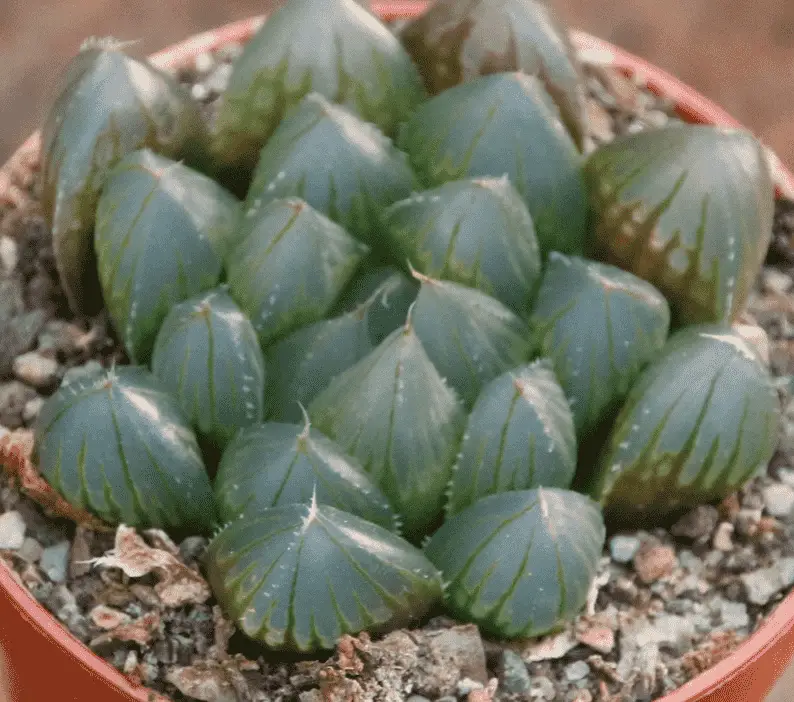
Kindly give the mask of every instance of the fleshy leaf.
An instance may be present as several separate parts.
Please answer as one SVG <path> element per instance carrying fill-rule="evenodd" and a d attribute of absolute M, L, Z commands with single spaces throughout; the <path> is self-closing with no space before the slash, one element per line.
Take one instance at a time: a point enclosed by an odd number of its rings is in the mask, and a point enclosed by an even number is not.
<path fill-rule="evenodd" d="M 364 241 L 376 241 L 379 236 L 380 213 L 383 208 L 410 195 L 417 183 L 406 157 L 373 125 L 363 121 L 342 107 L 334 105 L 318 94 L 311 93 L 289 111 L 261 152 L 248 193 L 246 207 L 250 216 L 273 199 L 298 196 Z"/>
<path fill-rule="evenodd" d="M 587 226 L 588 208 L 587 195 L 582 170 L 582 157 L 572 139 L 563 126 L 556 109 L 538 79 L 521 73 L 498 73 L 475 79 L 451 88 L 423 103 L 401 129 L 397 144 L 408 154 L 417 174 L 427 187 L 434 187 L 450 181 L 471 177 L 508 177 L 523 198 L 533 219 L 540 248 L 544 256 L 551 250 L 576 254 L 582 251 Z"/>
<path fill-rule="evenodd" d="M 478 290 L 455 283 L 430 278 L 416 273 L 421 285 L 412 313 L 412 324 L 428 356 L 441 375 L 454 388 L 469 407 L 474 403 L 483 385 L 507 370 L 523 364 L 530 359 L 533 349 L 530 330 L 518 316 L 497 300 L 486 295 Z"/>
<path fill-rule="evenodd" d="M 549 362 L 544 360 L 509 371 L 487 384 L 478 398 L 470 415 L 448 494 L 447 514 L 455 514 L 485 495 L 539 487 L 569 488 L 575 472 L 577 459 L 577 445 L 572 414 Z"/>
<path fill-rule="evenodd" d="M 172 78 L 146 61 L 127 56 L 120 47 L 106 42 L 87 46 L 74 57 L 62 78 L 58 94 L 42 129 L 42 205 L 52 232 L 55 259 L 63 288 L 72 308 L 81 312 L 94 313 L 102 307 L 92 241 L 97 202 L 109 171 L 127 154 L 147 146 L 173 158 L 202 156 L 205 131 L 199 110 L 187 91 Z"/>
<path fill-rule="evenodd" d="M 272 14 L 246 45 L 240 57 L 235 61 L 228 85 L 222 97 L 213 137 L 213 151 L 219 162 L 252 171 L 256 156 L 288 110 L 310 92 L 321 94 L 330 101 L 344 106 L 364 120 L 375 124 L 388 135 L 393 135 L 398 124 L 405 120 L 426 96 L 421 76 L 399 41 L 378 19 L 351 0 L 289 0 Z"/>
<path fill-rule="evenodd" d="M 322 319 L 329 311 L 368 252 L 368 247 L 352 237 L 343 229 L 300 199 L 289 198 L 273 201 L 246 219 L 240 241 L 227 259 L 228 281 L 232 296 L 252 321 L 263 346 L 299 327 Z"/>
<path fill-rule="evenodd" d="M 484 632 L 504 638 L 540 637 L 576 617 L 586 603 L 588 592 L 595 577 L 605 539 L 604 523 L 598 506 L 585 496 L 575 492 L 553 488 L 539 488 L 532 490 L 507 492 L 482 498 L 444 523 L 424 548 L 428 558 L 441 570 L 447 586 L 445 592 L 447 606 L 455 617 L 478 624 Z"/>
<path fill-rule="evenodd" d="M 196 430 L 203 436 L 212 439 L 218 447 L 225 445 L 239 429 L 262 421 L 266 373 L 264 360 L 254 328 L 225 290 L 216 289 L 175 306 L 167 316 L 157 336 L 152 359 L 152 370 L 164 387 L 173 394 Z"/>
<path fill-rule="evenodd" d="M 680 124 L 616 139 L 591 153 L 585 167 L 594 213 L 590 255 L 630 271 L 654 284 L 670 302 L 674 325 L 734 321 L 743 308 L 766 255 L 771 238 L 774 206 L 774 190 L 768 163 L 761 145 L 749 132 L 709 126 Z"/>
<path fill-rule="evenodd" d="M 466 419 L 463 407 L 456 393 L 446 385 L 428 357 L 412 327 L 408 325 L 394 332 L 366 357 L 337 377 L 310 405 L 309 413 L 315 426 L 338 443 L 342 449 L 359 460 L 404 519 L 404 532 L 410 538 L 420 539 L 441 515 L 445 492 Z"/>
<path fill-rule="evenodd" d="M 355 459 L 347 455 L 333 442 L 307 423 L 303 425 L 270 422 L 242 430 L 225 449 L 215 481 L 215 492 L 220 518 L 227 522 L 242 516 L 248 518 L 255 517 L 267 508 L 311 501 L 313 494 L 318 503 L 332 506 L 392 530 L 397 526 L 396 516 L 388 501 Z"/>
<path fill-rule="evenodd" d="M 332 649 L 343 634 L 355 634 L 361 631 L 383 632 L 416 622 L 441 598 L 442 588 L 439 574 L 421 551 L 386 529 L 331 507 L 313 502 L 309 504 L 287 505 L 264 510 L 257 517 L 234 521 L 209 544 L 207 559 L 208 578 L 217 599 L 242 633 L 272 649 L 284 649 L 305 652 Z"/>
<path fill-rule="evenodd" d="M 159 327 L 173 305 L 217 285 L 221 277 L 223 256 L 236 230 L 240 213 L 240 203 L 230 194 L 205 176 L 183 165 L 144 149 L 126 156 L 110 173 L 98 204 L 96 223 L 95 244 L 101 284 L 107 308 L 130 357 L 136 363 L 148 362 Z"/>
<path fill-rule="evenodd" d="M 400 38 L 422 72 L 426 85 L 433 95 L 459 84 L 484 75 L 507 71 L 518 71 L 538 77 L 556 104 L 567 127 L 579 145 L 583 143 L 586 121 L 586 90 L 577 57 L 568 36 L 568 31 L 548 3 L 537 0 L 435 0 L 426 11 L 413 20 L 400 31 Z"/>
<path fill-rule="evenodd" d="M 394 204 L 384 214 L 385 224 L 397 256 L 401 260 L 409 259 L 415 268 L 425 274 L 477 288 L 505 304 L 522 317 L 528 316 L 541 271 L 540 253 L 532 219 L 520 195 L 506 178 L 467 179 L 451 182 Z"/>
<path fill-rule="evenodd" d="M 409 278 L 400 270 L 392 266 L 374 267 L 364 267 L 353 278 L 335 305 L 333 314 L 339 315 L 359 309 L 362 305 L 366 305 L 366 310 L 371 344 L 376 346 L 395 330 L 405 324 L 409 308 L 416 298 L 419 287 L 415 280 Z"/>
<path fill-rule="evenodd" d="M 539 336 L 540 354 L 553 360 L 555 370 L 573 411 L 578 436 L 585 438 L 614 416 L 639 373 L 659 352 L 667 340 L 670 322 L 670 313 L 667 301 L 652 285 L 634 275 L 607 264 L 551 253 L 534 309 L 533 323 Z"/>
<path fill-rule="evenodd" d="M 602 503 L 609 519 L 658 522 L 676 513 L 698 505 L 721 500 L 742 486 L 760 470 L 765 469 L 776 447 L 779 422 L 779 401 L 770 377 L 753 347 L 734 331 L 720 325 L 694 325 L 673 334 L 658 359 L 642 373 L 633 387 L 615 423 L 609 440 L 595 470 L 589 492 Z"/>
<path fill-rule="evenodd" d="M 215 510 L 211 486 L 195 437 L 175 399 L 162 388 L 154 376 L 142 367 L 126 366 L 107 371 L 98 366 L 90 369 L 78 369 L 68 372 L 60 388 L 44 405 L 37 421 L 33 459 L 48 482 L 72 505 L 88 511 L 113 524 L 121 523 L 140 528 L 155 527 L 192 534 L 207 533 L 215 524 Z"/>

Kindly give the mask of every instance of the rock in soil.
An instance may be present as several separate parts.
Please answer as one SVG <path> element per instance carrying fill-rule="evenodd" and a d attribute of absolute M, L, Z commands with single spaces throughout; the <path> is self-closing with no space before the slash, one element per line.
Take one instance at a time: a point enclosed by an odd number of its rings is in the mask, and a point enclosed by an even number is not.
<path fill-rule="evenodd" d="M 0 515 L 0 550 L 14 550 L 19 549 L 23 546 L 25 539 L 26 525 L 22 516 L 18 511 L 10 511 Z"/>

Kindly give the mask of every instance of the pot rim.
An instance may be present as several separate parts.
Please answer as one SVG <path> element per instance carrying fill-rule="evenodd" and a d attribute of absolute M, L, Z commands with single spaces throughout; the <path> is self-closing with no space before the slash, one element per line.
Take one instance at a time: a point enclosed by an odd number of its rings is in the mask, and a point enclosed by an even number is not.
<path fill-rule="evenodd" d="M 686 121 L 735 128 L 746 128 L 717 104 L 662 69 L 608 42 L 573 28 L 570 33 L 575 48 L 591 62 L 611 67 L 641 82 L 653 92 L 672 101 L 678 114 Z M 0 588 L 8 594 L 20 616 L 67 653 L 90 675 L 102 678 L 120 692 L 139 702 L 171 702 L 167 698 L 154 694 L 147 688 L 135 684 L 80 642 L 38 602 L 12 571 L 0 559 Z M 657 702 L 696 702 L 742 674 L 783 640 L 794 628 L 794 592 L 790 592 L 776 607 L 759 628 L 722 661 L 706 670 Z M 149 58 L 157 67 L 175 69 L 188 66 L 198 54 L 215 50 L 228 43 L 246 41 L 266 20 L 265 14 L 229 23 L 195 35 L 152 54 Z M 387 21 L 411 17 L 423 11 L 428 3 L 424 1 L 405 0 L 377 1 L 372 2 L 372 10 Z M 794 199 L 794 177 L 771 149 L 766 148 L 776 188 L 776 196 Z M 39 154 L 40 134 L 37 130 L 25 141 L 0 170 L 13 169 L 14 165 L 35 162 Z M 786 657 L 778 666 L 781 673 L 790 660 Z M 14 669 L 8 671 L 13 682 Z M 772 687 L 775 681 L 769 681 L 768 689 Z"/>

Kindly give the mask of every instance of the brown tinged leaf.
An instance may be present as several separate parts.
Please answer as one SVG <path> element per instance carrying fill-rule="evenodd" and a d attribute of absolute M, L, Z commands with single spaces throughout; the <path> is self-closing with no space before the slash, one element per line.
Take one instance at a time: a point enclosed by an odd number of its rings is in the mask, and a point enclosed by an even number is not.
<path fill-rule="evenodd" d="M 153 587 L 155 592 L 165 606 L 174 608 L 189 604 L 200 604 L 205 602 L 212 596 L 209 586 L 199 573 L 192 570 L 168 551 L 148 546 L 133 528 L 121 524 L 117 529 L 114 549 L 103 556 L 93 560 L 94 565 L 119 568 L 129 577 L 139 578 L 154 572 L 160 581 Z"/>
<path fill-rule="evenodd" d="M 130 623 L 118 626 L 92 640 L 89 646 L 94 647 L 114 641 L 131 642 L 146 646 L 157 635 L 162 624 L 159 614 L 155 612 L 148 612 Z"/>
<path fill-rule="evenodd" d="M 254 699 L 254 694 L 242 672 L 259 669 L 257 664 L 238 655 L 222 663 L 211 661 L 203 661 L 191 666 L 171 668 L 166 676 L 166 680 L 177 688 L 181 693 L 190 698 L 204 702 L 239 702 Z"/>
<path fill-rule="evenodd" d="M 22 491 L 46 510 L 58 516 L 66 518 L 78 524 L 97 531 L 110 532 L 113 528 L 84 510 L 74 507 L 64 500 L 41 476 L 37 468 L 30 459 L 33 448 L 33 432 L 26 429 L 12 432 L 0 437 L 0 465 L 10 477 L 18 482 Z"/>

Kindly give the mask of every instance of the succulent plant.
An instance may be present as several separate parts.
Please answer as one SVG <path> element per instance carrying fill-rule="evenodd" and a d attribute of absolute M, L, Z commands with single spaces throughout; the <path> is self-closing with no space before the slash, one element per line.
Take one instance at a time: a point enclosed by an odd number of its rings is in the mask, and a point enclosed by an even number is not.
<path fill-rule="evenodd" d="M 140 367 L 126 366 L 105 370 L 95 363 L 91 368 L 68 371 L 59 389 L 44 405 L 35 425 L 33 458 L 45 478 L 70 504 L 94 514 L 112 524 L 122 523 L 142 528 L 155 527 L 190 533 L 207 533 L 215 524 L 215 509 L 211 487 L 194 434 L 176 402 L 147 370 Z"/>
<path fill-rule="evenodd" d="M 70 63 L 62 78 L 57 97 L 42 128 L 42 206 L 51 229 L 55 259 L 63 288 L 71 306 L 77 311 L 93 313 L 102 307 L 92 243 L 97 201 L 109 171 L 128 153 L 148 146 L 167 156 L 178 158 L 197 156 L 202 152 L 205 130 L 198 107 L 175 80 L 146 61 L 125 55 L 122 45 L 108 40 L 86 42 Z"/>
<path fill-rule="evenodd" d="M 240 202 L 207 177 L 181 164 L 146 150 L 140 150 L 125 156 L 109 174 L 97 204 L 95 242 L 99 275 L 107 309 L 133 363 L 148 362 L 159 327 L 173 305 L 217 285 L 221 277 L 223 257 L 233 240 L 240 214 Z"/>
<path fill-rule="evenodd" d="M 567 31 L 549 4 L 540 0 L 435 0 L 426 11 L 408 23 L 399 33 L 402 42 L 419 67 L 429 90 L 433 95 L 482 75 L 508 71 L 518 71 L 538 77 L 556 104 L 564 123 L 580 146 L 584 141 L 586 120 L 586 91 L 577 57 L 569 39 Z"/>
<path fill-rule="evenodd" d="M 338 300 L 332 311 L 333 316 L 365 309 L 371 343 L 377 347 L 390 333 L 405 323 L 410 306 L 415 300 L 418 293 L 418 283 L 393 266 L 382 266 L 370 267 L 365 264 L 353 278 Z"/>
<path fill-rule="evenodd" d="M 405 326 L 395 331 L 367 356 L 338 376 L 311 403 L 309 410 L 314 426 L 339 444 L 343 450 L 358 459 L 403 518 L 403 532 L 411 539 L 421 538 L 441 516 L 445 492 L 466 418 L 462 403 L 456 393 L 444 382 L 425 351 L 409 319 Z"/>
<path fill-rule="evenodd" d="M 604 523 L 597 505 L 580 493 L 552 488 L 539 488 L 532 490 L 512 491 L 482 498 L 444 523 L 425 546 L 426 555 L 444 575 L 446 606 L 460 619 L 477 623 L 484 632 L 504 638 L 534 637 L 553 631 L 580 612 L 596 574 L 605 539 Z"/>
<path fill-rule="evenodd" d="M 240 241 L 227 258 L 228 279 L 231 295 L 252 321 L 263 347 L 303 325 L 317 321 L 326 315 L 368 252 L 368 247 L 350 236 L 344 229 L 297 197 L 272 201 L 245 219 Z"/>
<path fill-rule="evenodd" d="M 625 521 L 658 520 L 697 505 L 721 500 L 743 485 L 758 471 L 766 468 L 776 446 L 779 421 L 779 401 L 770 377 L 754 348 L 732 329 L 719 325 L 694 325 L 673 334 L 659 357 L 640 375 L 615 421 L 608 444 L 598 462 L 589 491 L 604 507 L 611 519 Z"/>
<path fill-rule="evenodd" d="M 670 321 L 669 307 L 664 297 L 649 283 L 613 266 L 553 252 L 549 258 L 534 310 L 533 322 L 540 346 L 540 354 L 553 360 L 555 370 L 573 412 L 577 433 L 586 436 L 597 430 L 605 422 L 610 422 L 640 371 L 658 354 L 667 339 Z"/>
<path fill-rule="evenodd" d="M 426 96 L 421 77 L 409 56 L 393 33 L 375 17 L 352 0 L 292 0 L 276 10 L 245 46 L 242 54 L 235 63 L 221 103 L 213 134 L 214 150 L 218 162 L 251 171 L 255 165 L 256 155 L 279 124 L 287 110 L 312 91 L 335 103 L 340 104 L 390 135 Z"/>
<path fill-rule="evenodd" d="M 375 125 L 363 121 L 345 108 L 332 104 L 318 93 L 311 93 L 288 112 L 260 153 L 246 200 L 247 215 L 251 215 L 274 199 L 293 196 L 301 198 L 358 237 L 370 242 L 377 238 L 382 208 L 410 195 L 416 184 L 416 179 L 404 154 L 397 150 Z"/>
<path fill-rule="evenodd" d="M 545 359 L 506 372 L 485 385 L 471 412 L 448 492 L 447 514 L 455 514 L 479 499 L 490 494 L 540 487 L 569 488 L 574 476 L 577 459 L 577 442 L 571 410 L 549 362 Z"/>
<path fill-rule="evenodd" d="M 654 284 L 669 299 L 674 325 L 732 322 L 742 309 L 763 262 L 771 239 L 775 191 L 762 145 L 747 131 L 700 125 L 679 124 L 623 137 L 603 145 L 590 155 L 585 167 L 594 214 L 594 226 L 590 243 L 591 255 L 630 271 Z"/>
<path fill-rule="evenodd" d="M 441 576 L 420 550 L 389 531 L 365 520 L 312 500 L 308 503 L 281 506 L 263 510 L 256 517 L 234 521 L 216 536 L 208 547 L 207 566 L 209 581 L 218 600 L 240 630 L 249 637 L 273 649 L 289 649 L 306 652 L 332 649 L 343 634 L 389 629 L 418 620 L 442 597 Z"/>
<path fill-rule="evenodd" d="M 541 271 L 540 253 L 532 219 L 521 197 L 507 178 L 460 179 L 414 195 L 389 207 L 383 216 L 396 257 L 409 260 L 415 268 L 426 275 L 453 281 L 476 288 L 499 300 L 521 316 L 528 317 Z"/>
<path fill-rule="evenodd" d="M 308 502 L 314 498 L 320 504 L 329 505 L 392 530 L 396 529 L 398 520 L 388 501 L 356 460 L 346 454 L 333 442 L 310 425 L 307 417 L 303 425 L 271 422 L 242 429 L 224 451 L 215 480 L 214 488 L 220 518 L 228 522 L 240 517 L 253 518 L 267 508 Z"/>
<path fill-rule="evenodd" d="M 571 254 L 581 253 L 587 228 L 588 200 L 582 169 L 582 158 L 574 142 L 563 126 L 556 108 L 538 79 L 522 73 L 503 72 L 481 77 L 451 88 L 423 103 L 401 129 L 397 144 L 407 153 L 418 176 L 429 187 L 468 177 L 508 177 L 526 202 L 533 219 L 540 248 L 544 255 L 553 250 Z"/>
<path fill-rule="evenodd" d="M 93 45 L 75 58 L 44 130 L 44 189 L 63 286 L 77 311 L 103 302 L 132 365 L 72 369 L 38 415 L 32 460 L 64 500 L 111 523 L 205 535 L 220 526 L 203 563 L 218 604 L 244 635 L 272 649 L 301 653 L 328 651 L 346 634 L 383 632 L 422 620 L 436 605 L 500 638 L 531 637 L 551 633 L 579 615 L 592 588 L 604 545 L 606 520 L 632 527 L 662 525 L 685 509 L 723 499 L 766 465 L 775 447 L 780 409 L 767 369 L 736 321 L 769 245 L 774 191 L 762 146 L 744 131 L 677 125 L 620 138 L 583 156 L 582 85 L 566 33 L 539 0 L 440 0 L 394 35 L 353 0 L 286 0 L 236 60 L 209 148 L 203 114 L 173 79 L 113 46 Z"/>
<path fill-rule="evenodd" d="M 421 287 L 412 311 L 412 324 L 423 348 L 435 367 L 469 407 L 473 404 L 484 384 L 509 369 L 522 364 L 529 359 L 533 348 L 530 330 L 520 318 L 499 302 L 478 290 L 447 281 L 434 279 L 415 273 Z"/>
<path fill-rule="evenodd" d="M 152 370 L 164 388 L 179 400 L 179 404 L 197 432 L 222 447 L 243 427 L 262 422 L 266 373 L 263 355 L 253 326 L 224 289 L 216 289 L 174 306 L 165 319 L 157 336 L 152 357 Z"/>

